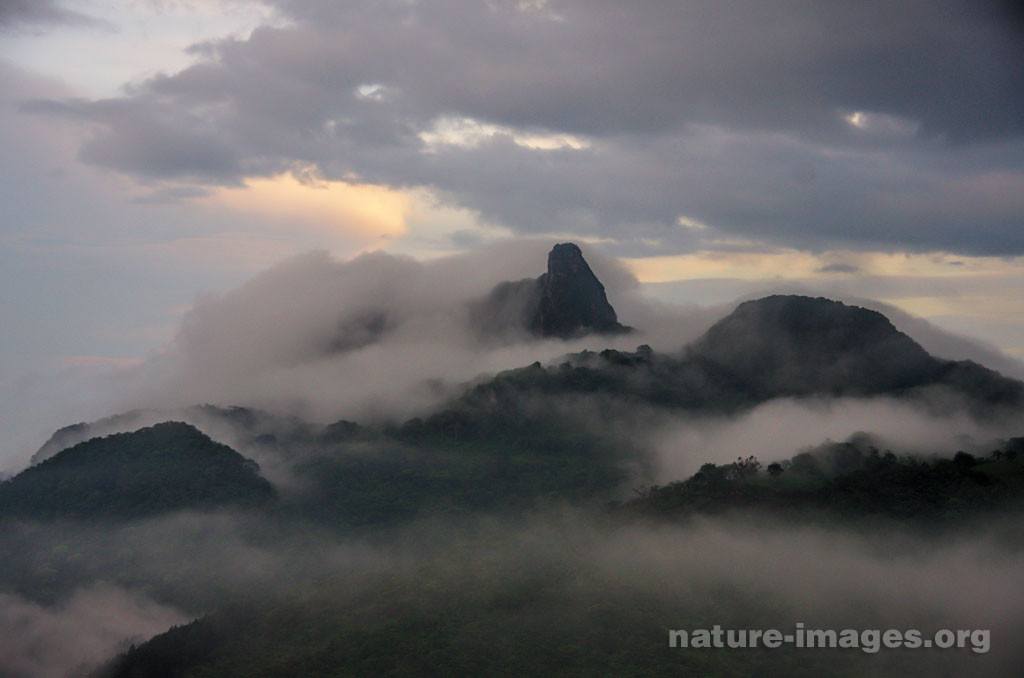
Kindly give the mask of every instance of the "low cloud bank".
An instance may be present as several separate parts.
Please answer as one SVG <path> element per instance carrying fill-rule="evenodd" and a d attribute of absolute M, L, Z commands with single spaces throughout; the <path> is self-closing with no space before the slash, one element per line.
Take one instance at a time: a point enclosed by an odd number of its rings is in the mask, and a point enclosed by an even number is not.
<path fill-rule="evenodd" d="M 99 584 L 79 592 L 60 604 L 47 606 L 10 594 L 0 593 L 0 674 L 7 678 L 64 678 L 105 660 L 115 652 L 126 650 L 131 643 L 140 643 L 173 625 L 185 622 L 188 618 L 175 609 L 158 604 L 143 595 L 108 585 Z"/>
<path fill-rule="evenodd" d="M 573 340 L 539 339 L 516 331 L 497 338 L 482 336 L 473 325 L 471 308 L 499 282 L 535 277 L 543 272 L 552 241 L 541 239 L 501 243 L 470 253 L 423 262 L 377 252 L 341 262 L 320 251 L 287 259 L 232 291 L 198 298 L 172 343 L 145 364 L 106 376 L 90 375 L 87 388 L 65 390 L 79 402 L 79 421 L 118 411 L 149 410 L 138 418 L 96 430 L 95 435 L 127 430 L 169 418 L 183 418 L 225 443 L 239 448 L 240 441 L 212 420 L 179 415 L 183 408 L 202 403 L 261 407 L 283 418 L 294 415 L 322 424 L 345 418 L 363 423 L 398 421 L 428 413 L 460 392 L 462 385 L 481 376 L 586 349 L 632 349 L 645 342 L 658 351 L 678 351 L 732 309 L 733 305 L 706 307 L 663 304 L 650 299 L 620 262 L 584 245 L 584 255 L 605 288 L 621 322 L 639 330 L 625 336 L 591 336 Z M 687 475 L 705 461 L 725 461 L 752 454 L 767 459 L 790 456 L 800 448 L 829 438 L 840 440 L 859 430 L 880 434 L 902 448 L 945 452 L 959 435 L 980 439 L 1021 433 L 978 423 L 961 414 L 938 416 L 901 401 L 878 399 L 859 403 L 853 401 L 768 403 L 737 419 L 696 420 L 674 416 L 656 417 L 669 425 L 655 436 L 665 480 Z M 878 308 L 934 354 L 954 359 L 971 358 L 1013 374 L 1015 362 L 969 339 L 956 337 L 876 302 L 847 298 L 848 302 Z M 52 429 L 73 422 L 74 407 L 54 402 Z M 276 462 L 255 450 L 239 449 L 254 456 L 272 474 Z M 8 453 L 5 465 L 10 472 L 20 460 Z M 636 419 L 646 428 L 652 419 L 646 414 Z M 637 436 L 649 437 L 651 430 L 638 430 Z M 17 450 L 23 460 L 31 450 Z"/>
<path fill-rule="evenodd" d="M 320 251 L 289 259 L 229 293 L 199 299 L 167 352 L 137 371 L 147 387 L 134 397 L 149 406 L 174 407 L 204 402 L 247 405 L 300 414 L 317 420 L 403 418 L 423 411 L 451 396 L 456 385 L 479 376 L 584 349 L 632 348 L 644 341 L 661 350 L 676 350 L 698 335 L 723 313 L 720 309 L 658 307 L 642 298 L 634 278 L 615 261 L 587 248 L 584 255 L 605 287 L 622 321 L 642 330 L 626 337 L 592 336 L 567 341 L 540 340 L 519 332 L 488 341 L 471 324 L 470 303 L 485 296 L 499 282 L 537 276 L 544 271 L 550 240 L 502 244 L 473 253 L 423 263 L 377 252 L 341 262 Z"/>
<path fill-rule="evenodd" d="M 171 577 L 184 600 L 192 594 L 189 572 L 203 570 L 199 586 L 247 592 L 246 601 L 299 604 L 298 609 L 339 610 L 341 628 L 361 628 L 350 612 L 399 620 L 438 609 L 455 610 L 479 633 L 495 632 L 495 647 L 500 649 L 504 631 L 515 634 L 521 625 L 539 623 L 579 644 L 597 632 L 595 611 L 600 611 L 601 628 L 643 621 L 651 637 L 621 627 L 625 652 L 662 652 L 669 628 L 706 627 L 791 629 L 797 622 L 824 629 L 990 629 L 991 649 L 986 655 L 963 650 L 842 654 L 834 659 L 851 670 L 860 667 L 872 675 L 931 675 L 942 666 L 981 675 L 1003 675 L 1022 658 L 1017 639 L 1024 628 L 1023 560 L 1018 516 L 991 519 L 942 536 L 917 536 L 897 528 L 834 530 L 764 521 L 758 516 L 729 519 L 695 519 L 684 525 L 633 524 L 612 526 L 575 512 L 555 510 L 521 519 L 426 520 L 390 536 L 377 535 L 356 539 L 322 535 L 315 540 L 267 540 L 260 545 L 244 534 L 253 527 L 235 517 L 186 514 L 116 530 L 125 550 L 140 551 L 160 541 L 152 556 L 128 567 L 123 576 Z M 84 590 L 49 608 L 12 596 L 0 596 L 1 664 L 10 675 L 56 676 L 184 619 L 177 611 L 110 586 Z M 86 556 L 101 564 L 110 551 L 101 549 Z M 820 650 L 804 650 L 809 661 L 821 662 Z"/>
<path fill-rule="evenodd" d="M 1018 419 L 977 420 L 951 402 L 930 403 L 886 397 L 865 399 L 780 399 L 767 402 L 737 417 L 670 417 L 652 436 L 657 482 L 685 479 L 697 471 L 702 463 L 730 463 L 738 457 L 756 456 L 763 464 L 792 457 L 800 451 L 828 440 L 844 441 L 860 431 L 873 434 L 880 447 L 902 454 L 952 456 L 958 450 L 986 454 L 992 450 L 995 441 L 1024 434 L 1024 428 Z"/>

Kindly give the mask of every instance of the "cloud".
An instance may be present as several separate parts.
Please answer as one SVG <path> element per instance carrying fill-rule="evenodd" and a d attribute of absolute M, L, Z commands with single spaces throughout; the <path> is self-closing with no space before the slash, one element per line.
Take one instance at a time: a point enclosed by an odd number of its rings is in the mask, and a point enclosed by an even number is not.
<path fill-rule="evenodd" d="M 622 337 L 593 336 L 569 341 L 537 339 L 511 334 L 498 340 L 483 340 L 469 310 L 498 283 L 541 274 L 552 241 L 538 239 L 494 244 L 470 253 L 425 262 L 375 251 L 343 262 L 319 250 L 284 260 L 227 293 L 200 296 L 187 311 L 173 341 L 154 357 L 109 376 L 99 370 L 81 388 L 90 390 L 92 411 L 74 415 L 79 419 L 139 408 L 171 410 L 203 403 L 252 406 L 283 415 L 298 415 L 324 423 L 343 418 L 369 423 L 402 420 L 429 412 L 460 392 L 465 382 L 537 361 L 553 361 L 572 351 L 611 348 L 631 350 L 643 342 L 662 352 L 677 352 L 732 309 L 735 303 L 706 306 L 659 303 L 645 296 L 633 275 L 618 262 L 583 244 L 586 257 L 603 283 L 621 321 L 639 331 Z M 673 435 L 679 422 L 670 418 L 669 440 L 690 440 L 682 462 L 691 466 L 710 453 L 719 461 L 735 458 L 737 449 L 757 448 L 759 454 L 767 454 L 766 440 L 775 440 L 772 455 L 785 456 L 827 437 L 842 439 L 861 429 L 898 437 L 898 428 L 919 420 L 925 423 L 914 428 L 937 450 L 960 433 L 983 436 L 978 423 L 963 418 L 939 426 L 933 414 L 896 403 L 875 401 L 859 405 L 773 404 L 737 422 L 683 423 L 686 434 Z M 987 345 L 952 334 L 889 305 L 860 297 L 869 281 L 879 290 L 906 288 L 916 282 L 857 277 L 857 285 L 832 285 L 831 279 L 794 281 L 767 286 L 760 279 L 732 294 L 752 298 L 774 293 L 822 294 L 881 311 L 932 354 L 949 359 L 971 359 L 1012 376 L 1024 376 L 1024 366 Z M 763 428 L 773 417 L 784 422 L 783 431 L 804 431 L 800 436 L 780 436 Z M 635 413 L 637 422 L 660 420 L 656 413 Z M 645 423 L 630 434 L 646 439 Z M 63 377 L 64 390 L 70 393 L 73 380 Z M 814 258 L 804 263 L 808 271 L 821 261 Z M 88 368 L 109 366 L 92 359 Z M 985 430 L 989 436 L 1016 432 Z M 935 291 L 926 279 L 915 283 Z"/>
<path fill-rule="evenodd" d="M 940 132 L 978 134 L 982 130 L 1021 131 L 1009 111 L 1021 111 L 1020 95 L 1005 88 L 1021 70 L 1004 67 L 1003 58 L 1020 50 L 1008 24 L 992 11 L 959 1 L 932 3 L 914 0 L 891 12 L 884 31 L 876 23 L 885 3 L 789 2 L 769 7 L 758 4 L 634 2 L 627 10 L 614 1 L 551 0 L 539 7 L 510 1 L 481 5 L 459 2 L 394 4 L 367 9 L 353 4 L 285 0 L 280 5 L 302 25 L 339 26 L 357 42 L 340 48 L 345 64 L 366 65 L 375 76 L 362 79 L 411 93 L 423 105 L 459 110 L 469 116 L 519 128 L 534 125 L 589 135 L 632 133 L 677 127 L 682 122 L 727 122 L 731 125 L 799 129 L 812 122 L 827 128 L 842 124 L 834 113 L 844 107 L 924 120 Z M 1006 109 L 989 119 L 980 103 L 947 96 L 950 91 L 998 99 Z M 992 40 L 986 47 L 948 60 L 949 50 L 984 35 Z M 395 73 L 397 65 L 413 68 L 404 77 Z M 950 22 L 957 14 L 972 21 Z"/>
<path fill-rule="evenodd" d="M 822 2 L 809 4 L 633 3 L 628 10 L 611 1 L 353 3 L 281 1 L 288 24 L 257 29 L 248 37 L 209 42 L 193 50 L 195 65 L 134 84 L 122 97 L 86 102 L 81 109 L 95 127 L 80 153 L 82 160 L 145 180 L 231 186 L 312 165 L 325 179 L 406 189 L 424 186 L 449 204 L 474 211 L 482 221 L 531 234 L 567 233 L 609 239 L 618 254 L 672 253 L 737 239 L 806 248 L 844 247 L 996 254 L 1024 252 L 1018 216 L 1023 212 L 1024 56 L 1019 27 L 988 6 L 954 0 L 900 4 Z"/>
<path fill-rule="evenodd" d="M 103 24 L 84 14 L 66 8 L 63 3 L 53 0 L 1 0 L 0 5 L 0 31 L 6 31 L 22 29 L 30 26 L 51 25 L 87 25 L 94 26 Z"/>
<path fill-rule="evenodd" d="M 470 302 L 481 299 L 499 282 L 535 277 L 544 271 L 552 241 L 539 239 L 495 244 L 472 253 L 423 262 L 377 251 L 340 262 L 324 252 L 312 252 L 285 260 L 230 292 L 199 298 L 185 317 L 178 334 L 167 350 L 136 370 L 133 378 L 146 386 L 125 396 L 124 407 L 179 407 L 205 402 L 256 406 L 331 421 L 343 417 L 360 420 L 401 419 L 441 403 L 473 378 L 586 348 L 633 348 L 644 341 L 660 349 L 676 350 L 713 322 L 719 310 L 661 307 L 641 300 L 635 279 L 615 261 L 584 245 L 586 258 L 603 284 L 622 321 L 642 328 L 640 333 L 617 338 L 596 336 L 569 341 L 510 335 L 499 341 L 483 341 L 470 316 Z"/>
<path fill-rule="evenodd" d="M 759 515 L 733 520 L 696 518 L 676 525 L 600 520 L 556 509 L 523 517 L 420 521 L 394 533 L 348 538 L 316 530 L 289 531 L 290 537 L 253 543 L 252 533 L 267 529 L 265 522 L 241 522 L 228 516 L 184 514 L 114 529 L 80 528 L 64 537 L 84 552 L 74 554 L 99 573 L 112 564 L 122 565 L 122 574 L 150 580 L 170 571 L 176 597 L 189 598 L 197 588 L 222 599 L 229 592 L 245 592 L 237 600 L 256 604 L 255 615 L 293 609 L 295 623 L 314 635 L 325 629 L 336 634 L 365 631 L 366 614 L 405 621 L 431 618 L 422 611 L 455 610 L 455 630 L 466 629 L 471 639 L 488 638 L 505 648 L 537 628 L 549 629 L 554 643 L 626 632 L 625 622 L 645 623 L 622 647 L 657 652 L 669 628 L 790 628 L 803 621 L 809 628 L 860 629 L 989 629 L 992 651 L 978 655 L 967 650 L 909 653 L 806 655 L 810 660 L 868 675 L 933 675 L 944 670 L 975 675 L 1012 675 L 1021 658 L 1018 645 L 1000 640 L 1018 636 L 1022 627 L 1021 554 L 1014 544 L 1016 514 L 926 536 L 878 524 L 862 530 L 776 522 Z M 151 627 L 130 620 L 155 620 L 174 611 L 107 588 L 102 596 L 81 596 L 81 603 L 48 608 L 11 597 L 0 598 L 0 619 L 26 612 L 27 628 L 8 638 L 13 652 L 0 655 L 0 662 L 25 657 L 28 634 L 53 651 L 47 664 L 14 675 L 63 675 L 54 668 L 95 658 L 96 638 L 122 640 L 125 635 L 104 631 Z M 244 625 L 236 630 L 243 642 L 251 637 Z M 68 557 L 67 548 L 58 550 L 57 563 Z M 31 545 L 46 555 L 46 542 Z"/>
<path fill-rule="evenodd" d="M 380 186 L 340 182 L 331 182 L 314 179 L 301 182 L 290 174 L 266 179 L 249 180 L 244 188 L 221 188 L 204 198 L 203 202 L 246 214 L 269 216 L 306 224 L 313 229 L 344 231 L 362 235 L 371 240 L 394 237 L 405 232 L 406 215 L 412 208 L 412 199 L 408 194 L 398 191 L 391 191 Z"/>
<path fill-rule="evenodd" d="M 1018 435 L 1019 426 L 1015 420 L 977 421 L 953 404 L 950 408 L 940 395 L 934 402 L 935 412 L 917 403 L 889 397 L 865 399 L 779 399 L 767 402 L 736 417 L 680 417 L 670 419 L 652 435 L 656 461 L 654 479 L 661 483 L 687 478 L 696 472 L 703 463 L 725 464 L 753 454 L 764 464 L 790 458 L 798 452 L 827 440 L 842 441 L 861 431 L 872 433 L 882 446 L 901 454 L 950 456 L 962 448 L 988 455 L 991 441 Z"/>
<path fill-rule="evenodd" d="M 12 594 L 0 593 L 0 674 L 9 678 L 57 678 L 78 673 L 109 658 L 113 653 L 126 650 L 129 643 L 137 643 L 165 630 L 168 626 L 185 622 L 189 619 L 173 608 L 160 605 L 139 594 L 107 585 L 98 585 L 78 592 L 62 603 L 51 606 L 45 606 Z"/>

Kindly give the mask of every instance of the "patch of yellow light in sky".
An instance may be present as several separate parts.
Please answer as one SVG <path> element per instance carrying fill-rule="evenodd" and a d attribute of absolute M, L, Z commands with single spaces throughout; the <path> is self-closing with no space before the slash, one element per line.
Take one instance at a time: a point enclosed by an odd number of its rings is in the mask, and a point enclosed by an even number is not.
<path fill-rule="evenodd" d="M 398 236 L 405 233 L 407 216 L 412 207 L 412 198 L 404 192 L 377 185 L 321 180 L 301 182 L 289 173 L 269 178 L 248 179 L 244 187 L 221 188 L 212 194 L 197 201 L 212 206 L 226 207 L 230 210 L 283 220 L 356 238 L 374 241 Z"/>
<path fill-rule="evenodd" d="M 642 283 L 655 283 L 706 278 L 723 278 L 745 280 L 763 280 L 829 278 L 856 274 L 872 276 L 919 277 L 934 276 L 948 278 L 1005 273 L 1021 273 L 1024 269 L 1024 258 L 961 257 L 945 253 L 920 254 L 832 251 L 818 254 L 794 250 L 781 250 L 770 252 L 728 251 L 704 251 L 681 255 L 622 259 L 624 263 Z"/>
<path fill-rule="evenodd" d="M 1024 300 L 1015 295 L 1001 296 L 959 295 L 957 296 L 924 296 L 884 298 L 878 300 L 923 317 L 948 316 L 962 316 L 979 318 L 1018 317 L 1024 316 Z"/>
<path fill-rule="evenodd" d="M 816 257 L 801 252 L 771 253 L 704 251 L 681 255 L 622 259 L 624 263 L 642 283 L 652 283 L 705 278 L 761 279 L 783 277 L 804 277 L 815 268 Z M 799 270 L 800 275 L 793 275 Z"/>
<path fill-rule="evenodd" d="M 391 239 L 380 248 L 392 254 L 408 255 L 420 260 L 434 259 L 490 242 L 512 238 L 515 234 L 510 229 L 483 221 L 478 214 L 471 210 L 442 200 L 428 189 L 421 187 L 407 190 L 412 204 L 406 218 L 407 232 L 402 236 Z"/>

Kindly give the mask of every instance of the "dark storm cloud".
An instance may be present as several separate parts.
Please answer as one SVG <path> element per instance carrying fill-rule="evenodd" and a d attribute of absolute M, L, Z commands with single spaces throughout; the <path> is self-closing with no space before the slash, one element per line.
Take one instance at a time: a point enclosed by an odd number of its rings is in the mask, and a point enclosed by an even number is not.
<path fill-rule="evenodd" d="M 202 116 L 177 109 L 166 109 L 157 101 L 130 99 L 99 101 L 89 107 L 93 115 L 101 118 L 107 126 L 81 148 L 80 159 L 92 164 L 121 168 L 130 168 L 142 175 L 154 178 L 180 177 L 222 183 L 233 183 L 231 178 L 238 175 L 242 169 L 238 153 L 216 128 Z"/>
<path fill-rule="evenodd" d="M 9 30 L 30 26 L 62 24 L 83 25 L 98 25 L 95 20 L 83 14 L 65 8 L 62 3 L 51 0 L 0 0 L 0 31 Z"/>
<path fill-rule="evenodd" d="M 302 19 L 333 29 L 348 64 L 365 63 L 385 81 L 394 83 L 423 106 L 446 108 L 515 126 L 533 125 L 588 134 L 660 130 L 693 121 L 804 129 L 811 123 L 834 127 L 834 111 L 844 109 L 878 111 L 919 120 L 936 133 L 970 137 L 1021 131 L 1024 100 L 1017 88 L 1024 74 L 1023 51 L 1010 24 L 980 2 L 913 0 L 906 2 L 705 2 L 554 0 L 549 2 L 431 3 L 378 3 L 371 9 L 354 10 L 348 4 L 285 0 L 284 7 Z"/>
<path fill-rule="evenodd" d="M 221 184 L 313 165 L 328 178 L 357 178 L 396 187 L 427 186 L 448 200 L 477 211 L 485 220 L 530 233 L 572 232 L 616 239 L 619 253 L 672 252 L 745 240 L 809 248 L 943 249 L 965 253 L 1004 254 L 1024 252 L 1024 172 L 1024 43 L 1020 24 L 997 3 L 939 2 L 741 2 L 429 2 L 344 3 L 296 0 L 279 3 L 292 22 L 285 27 L 257 29 L 249 37 L 201 44 L 191 50 L 199 61 L 180 73 L 153 77 L 117 99 L 89 102 L 83 109 L 98 129 L 81 150 L 81 159 L 143 178 Z M 469 119 L 489 126 L 472 145 L 427 144 L 423 137 L 441 119 Z M 524 135 L 574 135 L 586 144 L 531 148 Z M 709 225 L 705 230 L 678 226 L 679 217 Z"/>

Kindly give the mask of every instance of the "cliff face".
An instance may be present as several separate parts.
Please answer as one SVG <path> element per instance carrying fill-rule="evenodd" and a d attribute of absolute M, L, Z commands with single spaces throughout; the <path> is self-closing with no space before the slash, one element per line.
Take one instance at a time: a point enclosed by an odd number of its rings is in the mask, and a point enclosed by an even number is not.
<path fill-rule="evenodd" d="M 499 284 L 473 311 L 477 324 L 485 334 L 498 334 L 511 329 L 529 332 L 537 336 L 568 338 L 592 333 L 613 334 L 628 332 L 631 328 L 621 325 L 614 309 L 608 301 L 604 288 L 585 260 L 579 247 L 571 243 L 557 244 L 549 254 L 546 273 L 535 279 L 527 279 Z"/>
<path fill-rule="evenodd" d="M 530 329 L 536 334 L 544 336 L 570 337 L 590 333 L 622 333 L 629 329 L 619 323 L 614 309 L 608 302 L 604 287 L 594 274 L 585 260 L 579 247 L 571 243 L 557 244 L 549 254 L 547 272 L 538 278 L 539 300 L 537 309 L 530 322 Z"/>

